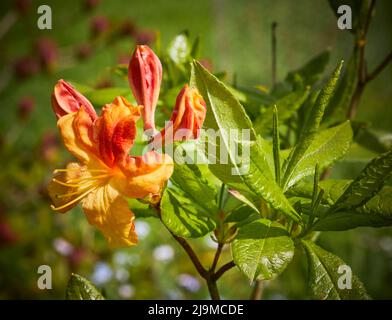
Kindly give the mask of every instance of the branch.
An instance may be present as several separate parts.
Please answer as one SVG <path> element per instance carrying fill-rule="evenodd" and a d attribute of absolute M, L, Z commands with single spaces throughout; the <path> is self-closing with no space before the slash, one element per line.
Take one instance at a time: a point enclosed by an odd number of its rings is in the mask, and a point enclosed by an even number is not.
<path fill-rule="evenodd" d="M 263 284 L 262 280 L 256 280 L 250 298 L 250 300 L 261 300 L 262 295 L 263 291 Z"/>
<path fill-rule="evenodd" d="M 212 265 L 210 270 L 212 271 L 210 272 L 214 272 L 216 268 L 218 261 L 222 251 L 223 247 L 224 244 L 220 243 L 218 243 L 217 251 L 216 251 Z"/>
<path fill-rule="evenodd" d="M 226 272 L 235 266 L 234 261 L 230 261 L 224 265 L 216 272 L 214 276 L 215 280 L 217 280 Z"/>
<path fill-rule="evenodd" d="M 197 270 L 201 277 L 205 279 L 209 278 L 208 277 L 208 273 L 207 270 L 203 267 L 199 259 L 196 254 L 193 250 L 192 248 L 184 238 L 177 236 L 174 234 L 169 230 L 169 231 L 175 240 L 181 245 L 188 255 Z"/>
<path fill-rule="evenodd" d="M 384 59 L 374 70 L 374 71 L 367 75 L 366 80 L 366 82 L 372 81 L 380 72 L 386 68 L 388 64 L 392 61 L 392 50 Z"/>

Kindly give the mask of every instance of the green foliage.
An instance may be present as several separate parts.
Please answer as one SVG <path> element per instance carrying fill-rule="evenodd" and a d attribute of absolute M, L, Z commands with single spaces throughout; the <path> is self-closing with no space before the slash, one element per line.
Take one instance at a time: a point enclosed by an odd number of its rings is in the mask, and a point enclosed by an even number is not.
<path fill-rule="evenodd" d="M 364 204 L 376 194 L 383 186 L 386 180 L 391 177 L 392 171 L 392 150 L 391 150 L 377 157 L 370 162 L 361 173 L 348 187 L 336 202 L 332 210 L 334 212 L 346 209 L 354 209 Z"/>
<path fill-rule="evenodd" d="M 101 294 L 88 280 L 81 276 L 77 274 L 72 274 L 67 286 L 66 295 L 66 300 L 104 300 L 104 298 Z"/>
<path fill-rule="evenodd" d="M 336 256 L 319 247 L 311 241 L 303 240 L 302 244 L 308 259 L 309 285 L 312 291 L 314 298 L 325 300 L 363 300 L 370 299 L 361 281 L 353 273 L 352 278 L 351 289 L 339 289 L 339 278 L 343 275 L 338 272 L 340 266 L 346 265 L 345 262 Z"/>
<path fill-rule="evenodd" d="M 325 85 L 319 94 L 315 103 L 307 119 L 300 135 L 299 140 L 294 148 L 291 152 L 284 167 L 285 171 L 283 182 L 283 186 L 286 186 L 291 179 L 293 172 L 309 147 L 312 143 L 316 135 L 326 107 L 332 95 L 339 77 L 343 62 L 341 62 L 332 74 L 329 80 Z"/>
<path fill-rule="evenodd" d="M 309 86 L 303 89 L 301 88 L 289 93 L 281 98 L 277 100 L 273 103 L 277 107 L 279 114 L 279 118 L 282 122 L 290 119 L 301 106 L 307 97 L 309 93 Z M 272 126 L 273 106 L 269 106 L 254 120 L 254 127 L 256 132 L 262 135 L 270 133 Z"/>
<path fill-rule="evenodd" d="M 312 174 L 317 163 L 318 163 L 321 170 L 327 168 L 339 159 L 348 151 L 352 140 L 352 131 L 349 120 L 339 125 L 319 132 L 314 137 L 306 152 L 299 160 L 295 166 L 290 179 L 287 183 L 287 188 L 289 188 L 293 185 L 307 176 Z"/>
<path fill-rule="evenodd" d="M 264 199 L 273 207 L 298 222 L 299 217 L 288 201 L 280 188 L 275 182 L 272 174 L 262 150 L 256 139 L 252 124 L 241 105 L 224 84 L 211 74 L 196 61 L 193 64 L 191 85 L 195 86 L 204 97 L 209 111 L 207 114 L 204 125 L 207 129 L 213 129 L 220 132 L 220 138 L 216 146 L 218 151 L 222 146 L 228 154 L 229 165 L 224 164 L 219 162 L 219 154 L 217 154 L 216 164 L 210 165 L 211 171 L 220 179 L 228 185 L 242 183 L 254 194 Z M 246 172 L 241 172 L 241 168 L 236 163 L 236 156 L 230 146 L 229 136 L 230 129 L 239 130 L 236 132 L 242 132 L 241 130 L 245 129 L 250 131 L 250 140 L 242 143 L 249 143 L 250 154 L 248 163 L 242 163 L 242 168 L 246 167 Z M 246 157 L 242 157 L 247 161 Z"/>
<path fill-rule="evenodd" d="M 313 85 L 317 82 L 324 71 L 329 61 L 330 57 L 330 50 L 325 50 L 310 60 L 302 67 L 296 70 L 289 72 L 285 80 L 288 82 L 295 83 L 295 75 L 299 75 L 303 81 L 305 85 Z"/>
<path fill-rule="evenodd" d="M 259 219 L 243 226 L 239 228 L 238 234 L 232 244 L 233 259 L 235 263 L 240 269 L 251 281 L 256 280 L 270 280 L 282 273 L 294 256 L 294 244 L 284 227 L 278 223 L 265 219 Z"/>
<path fill-rule="evenodd" d="M 187 238 L 200 237 L 214 230 L 216 226 L 215 222 L 217 214 L 218 208 L 216 200 L 216 189 L 206 180 L 202 178 L 199 168 L 195 165 L 184 164 L 182 165 L 176 164 L 173 175 L 171 179 L 175 185 L 165 190 L 161 201 L 161 216 L 162 220 L 169 230 L 178 236 Z"/>

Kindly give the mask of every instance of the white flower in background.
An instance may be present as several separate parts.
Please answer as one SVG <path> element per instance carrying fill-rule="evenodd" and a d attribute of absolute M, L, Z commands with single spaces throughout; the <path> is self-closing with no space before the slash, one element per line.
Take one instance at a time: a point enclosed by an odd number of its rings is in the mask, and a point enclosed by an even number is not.
<path fill-rule="evenodd" d="M 169 245 L 159 245 L 161 246 L 156 247 L 153 252 L 154 259 L 155 259 L 158 261 L 167 262 L 173 259 L 174 257 L 174 249 Z"/>
<path fill-rule="evenodd" d="M 129 278 L 129 274 L 128 270 L 127 270 L 123 268 L 120 268 L 115 270 L 115 277 L 118 281 L 122 282 L 126 282 Z"/>
<path fill-rule="evenodd" d="M 107 263 L 103 262 L 98 262 L 95 266 L 94 271 L 92 277 L 92 281 L 98 286 L 102 285 L 110 281 L 111 280 L 113 275 L 113 271 L 111 267 Z"/>
<path fill-rule="evenodd" d="M 73 252 L 74 248 L 69 242 L 62 238 L 55 238 L 53 241 L 53 246 L 56 251 L 60 254 L 64 256 L 68 256 L 69 255 Z"/>
<path fill-rule="evenodd" d="M 199 280 L 195 277 L 189 274 L 181 274 L 177 277 L 177 281 L 180 286 L 191 292 L 197 292 L 200 288 L 201 286 Z"/>
<path fill-rule="evenodd" d="M 116 251 L 113 255 L 113 262 L 116 266 L 125 267 L 132 266 L 136 266 L 140 264 L 140 258 L 139 254 L 133 253 L 128 253 L 124 251 Z"/>
<path fill-rule="evenodd" d="M 141 240 L 146 238 L 150 232 L 150 228 L 151 230 L 149 223 L 145 221 L 140 221 L 140 220 L 135 222 L 135 229 L 139 239 Z"/>
<path fill-rule="evenodd" d="M 128 299 L 133 297 L 135 293 L 135 289 L 132 285 L 128 284 L 124 284 L 120 286 L 119 285 L 118 292 L 119 296 L 124 299 Z"/>

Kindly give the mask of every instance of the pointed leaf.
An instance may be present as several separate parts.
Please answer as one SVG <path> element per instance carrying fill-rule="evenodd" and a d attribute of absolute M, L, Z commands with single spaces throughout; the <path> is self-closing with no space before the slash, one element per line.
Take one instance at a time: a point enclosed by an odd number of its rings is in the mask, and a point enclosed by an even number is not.
<path fill-rule="evenodd" d="M 285 228 L 278 223 L 265 219 L 259 219 L 243 226 L 239 229 L 238 234 L 232 244 L 233 259 L 235 263 L 240 269 L 251 281 L 256 280 L 270 280 L 282 273 L 292 259 L 294 252 L 294 245 Z"/>
<path fill-rule="evenodd" d="M 81 276 L 77 274 L 72 274 L 67 286 L 66 293 L 66 299 L 69 300 L 104 300 L 104 298 L 101 294 L 88 280 Z"/>
<path fill-rule="evenodd" d="M 267 161 L 262 149 L 256 140 L 256 136 L 251 123 L 242 106 L 226 86 L 204 68 L 198 62 L 194 62 L 192 66 L 192 74 L 191 83 L 195 85 L 204 98 L 206 102 L 208 110 L 205 121 L 204 126 L 217 132 L 219 130 L 221 137 L 216 144 L 217 150 L 222 150 L 227 151 L 229 163 L 225 165 L 221 160 L 219 151 L 216 156 L 217 164 L 210 165 L 211 171 L 220 179 L 225 183 L 230 185 L 231 182 L 242 183 L 254 193 L 265 200 L 273 207 L 293 219 L 298 221 L 299 217 L 288 201 L 280 187 L 275 182 Z M 236 130 L 241 140 L 242 130 L 249 130 L 249 141 L 243 141 L 239 143 L 238 147 L 244 151 L 248 147 L 250 151 L 241 158 L 242 163 L 239 165 L 230 143 L 229 136 L 230 130 Z M 241 168 L 246 169 L 241 171 Z"/>
<path fill-rule="evenodd" d="M 371 161 L 364 169 L 361 173 L 350 185 L 336 202 L 331 211 L 340 211 L 343 209 L 353 209 L 363 205 L 375 195 L 378 193 L 383 186 L 385 182 L 392 174 L 392 150 L 380 155 Z"/>
<path fill-rule="evenodd" d="M 311 241 L 301 241 L 307 255 L 308 260 L 309 280 L 309 285 L 315 298 L 322 300 L 363 300 L 370 299 L 361 281 L 352 273 L 351 289 L 340 289 L 338 284 L 339 278 L 344 275 L 338 272 L 340 266 L 346 265 L 346 263 L 338 257 L 327 251 L 319 247 Z"/>
<path fill-rule="evenodd" d="M 289 188 L 303 178 L 314 173 L 314 168 L 317 163 L 321 170 L 327 168 L 344 155 L 348 151 L 351 144 L 353 134 L 349 121 L 346 121 L 345 123 L 319 132 L 314 138 L 311 144 L 304 155 L 300 158 L 291 175 L 290 179 L 287 183 L 287 188 Z"/>
<path fill-rule="evenodd" d="M 343 60 L 337 67 L 326 84 L 320 92 L 314 105 L 306 121 L 298 142 L 290 154 L 285 167 L 286 168 L 283 183 L 285 187 L 290 179 L 299 162 L 306 152 L 309 147 L 312 143 L 315 137 L 324 113 L 325 108 L 332 96 L 335 87 L 338 80 L 343 63 Z"/>

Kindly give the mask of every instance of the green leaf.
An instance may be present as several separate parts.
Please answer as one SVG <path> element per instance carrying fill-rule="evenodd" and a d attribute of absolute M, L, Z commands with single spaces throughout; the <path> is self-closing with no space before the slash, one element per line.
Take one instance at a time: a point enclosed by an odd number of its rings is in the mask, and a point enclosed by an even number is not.
<path fill-rule="evenodd" d="M 251 223 L 253 221 L 260 219 L 260 214 L 251 209 L 249 206 L 245 205 L 241 205 L 230 212 L 225 218 L 224 222 L 227 223 L 235 223 L 237 228 L 243 225 Z"/>
<path fill-rule="evenodd" d="M 279 99 L 273 103 L 278 108 L 279 119 L 281 123 L 291 118 L 294 113 L 299 109 L 302 104 L 306 99 L 309 93 L 309 87 L 305 87 L 307 88 L 297 90 L 290 93 Z M 271 133 L 273 113 L 273 106 L 269 105 L 255 120 L 254 127 L 256 132 L 262 135 Z"/>
<path fill-rule="evenodd" d="M 207 212 L 204 208 L 187 197 L 185 193 L 180 190 L 171 188 L 166 188 L 161 201 L 161 219 L 168 229 L 176 235 L 187 238 L 195 238 L 203 236 L 214 230 L 216 225 L 209 212 Z"/>
<path fill-rule="evenodd" d="M 324 118 L 323 123 L 327 126 L 339 122 L 344 121 L 346 118 L 347 112 L 357 85 L 358 79 L 358 69 L 360 56 L 360 52 L 358 47 L 354 47 L 353 51 L 349 59 L 345 70 L 341 80 L 338 85 L 335 94 L 332 98 L 326 109 Z"/>
<path fill-rule="evenodd" d="M 370 199 L 367 203 L 362 206 L 352 210 L 344 210 L 328 214 L 327 216 L 316 223 L 313 230 L 322 231 L 341 231 L 363 226 L 370 227 L 377 227 L 392 226 L 392 186 L 387 185 L 382 188 L 380 192 Z"/>
<path fill-rule="evenodd" d="M 313 174 L 315 165 L 318 164 L 320 170 L 327 168 L 343 156 L 348 151 L 351 144 L 353 134 L 349 121 L 347 121 L 342 124 L 322 131 L 316 134 L 312 142 L 304 155 L 300 158 L 291 174 L 290 178 L 287 182 L 287 188 L 289 188 L 303 178 L 309 175 Z"/>
<path fill-rule="evenodd" d="M 141 202 L 137 199 L 128 198 L 127 200 L 131 211 L 135 214 L 136 218 L 143 218 L 150 217 L 159 218 L 159 217 L 155 209 L 151 208 L 149 204 L 143 203 Z"/>
<path fill-rule="evenodd" d="M 273 207 L 294 220 L 299 221 L 299 217 L 283 193 L 282 189 L 275 182 L 264 153 L 258 142 L 250 120 L 239 102 L 226 86 L 199 64 L 196 60 L 192 66 L 192 71 L 191 84 L 197 87 L 207 104 L 207 113 L 204 125 L 206 128 L 211 129 L 215 132 L 220 132 L 220 138 L 216 144 L 216 148 L 218 151 L 216 155 L 216 164 L 210 164 L 210 169 L 217 177 L 230 186 L 231 183 L 238 184 L 244 184 L 251 192 L 264 199 Z M 245 147 L 249 147 L 250 152 L 241 157 L 242 163 L 238 164 L 236 160 L 236 155 L 230 145 L 229 134 L 230 130 L 237 130 L 241 136 L 243 129 L 250 130 L 249 141 L 242 141 L 238 146 L 242 151 L 246 150 Z M 224 164 L 220 157 L 220 150 L 227 151 L 229 164 Z M 241 168 L 246 169 L 241 172 Z"/>
<path fill-rule="evenodd" d="M 285 165 L 286 168 L 283 180 L 283 184 L 286 188 L 288 182 L 302 157 L 304 156 L 309 147 L 312 143 L 316 135 L 326 107 L 332 95 L 340 74 L 343 63 L 343 60 L 337 67 L 326 84 L 320 92 L 314 105 L 306 121 L 298 142 L 290 154 Z"/>
<path fill-rule="evenodd" d="M 292 71 L 287 75 L 285 80 L 289 82 L 293 83 L 296 74 L 300 76 L 303 80 L 306 85 L 312 85 L 317 82 L 320 77 L 324 71 L 326 66 L 328 63 L 330 56 L 330 50 L 325 50 L 313 58 L 309 61 L 302 67 L 296 70 Z"/>
<path fill-rule="evenodd" d="M 353 209 L 363 205 L 376 194 L 377 194 L 384 184 L 387 179 L 391 176 L 392 170 L 392 150 L 380 155 L 371 161 L 364 169 L 361 173 L 348 187 L 335 204 L 331 211 L 341 211 L 344 209 Z"/>
<path fill-rule="evenodd" d="M 210 217 L 215 218 L 218 211 L 217 198 L 217 192 L 215 186 L 210 183 L 207 179 L 203 178 L 202 174 L 198 166 L 194 164 L 175 164 L 174 172 L 171 177 L 171 181 L 175 183 L 187 196 L 190 199 L 195 203 L 204 208 L 207 215 L 212 216 Z"/>
<path fill-rule="evenodd" d="M 234 197 L 251 208 L 256 212 L 260 214 L 260 213 L 256 206 L 248 199 L 242 194 L 236 190 L 230 189 L 227 191 Z"/>
<path fill-rule="evenodd" d="M 67 286 L 66 293 L 66 299 L 69 300 L 104 300 L 104 298 L 101 294 L 88 280 L 81 276 L 77 274 L 72 274 Z"/>
<path fill-rule="evenodd" d="M 363 300 L 370 299 L 361 281 L 352 273 L 351 289 L 339 289 L 339 278 L 343 276 L 344 277 L 345 272 L 339 273 L 338 271 L 340 266 L 346 265 L 346 263 L 338 257 L 327 251 L 319 247 L 312 242 L 303 240 L 302 244 L 308 259 L 309 281 L 309 285 L 315 298 L 323 300 Z M 342 284 L 347 284 L 344 280 Z"/>
<path fill-rule="evenodd" d="M 285 228 L 278 223 L 265 219 L 260 219 L 240 227 L 236 237 L 232 244 L 233 259 L 235 263 L 240 269 L 251 281 L 256 280 L 268 280 L 273 279 L 282 273 L 294 256 L 294 245 Z"/>

